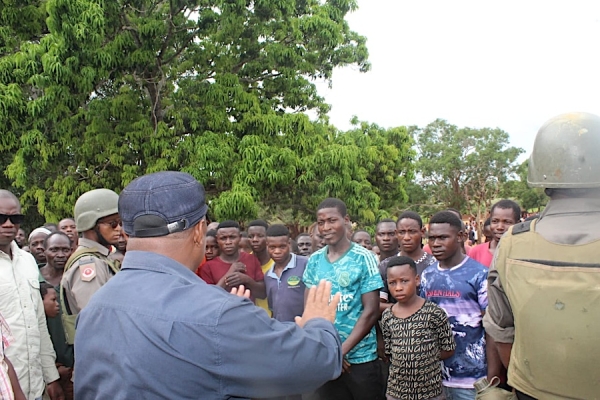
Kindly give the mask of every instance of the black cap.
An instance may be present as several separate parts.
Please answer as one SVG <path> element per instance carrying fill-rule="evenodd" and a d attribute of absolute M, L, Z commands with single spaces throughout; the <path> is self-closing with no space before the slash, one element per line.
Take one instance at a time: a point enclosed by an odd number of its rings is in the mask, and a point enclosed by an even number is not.
<path fill-rule="evenodd" d="M 118 208 L 125 233 L 132 237 L 159 237 L 182 231 L 194 226 L 206 215 L 208 207 L 205 203 L 205 194 L 203 186 L 191 175 L 187 173 L 171 171 L 166 171 L 145 175 L 134 179 L 119 195 Z"/>

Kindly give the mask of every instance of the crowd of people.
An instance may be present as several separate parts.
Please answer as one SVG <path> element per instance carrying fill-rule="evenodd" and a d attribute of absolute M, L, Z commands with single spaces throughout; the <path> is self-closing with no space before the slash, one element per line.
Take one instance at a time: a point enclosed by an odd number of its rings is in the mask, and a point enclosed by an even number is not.
<path fill-rule="evenodd" d="M 332 283 L 332 291 L 342 293 L 334 325 L 341 338 L 345 373 L 307 396 L 324 399 L 375 398 L 374 392 L 400 399 L 409 394 L 415 398 L 451 398 L 449 393 L 467 391 L 474 398 L 473 382 L 487 375 L 481 312 L 487 307 L 486 278 L 492 256 L 503 233 L 520 219 L 520 207 L 511 200 L 501 200 L 491 210 L 491 241 L 469 248 L 469 231 L 457 210 L 448 210 L 434 215 L 429 222 L 429 231 L 417 213 L 406 210 L 397 220 L 383 219 L 377 224 L 374 238 L 365 230 L 353 230 L 344 203 L 337 199 L 327 199 L 318 207 L 317 222 L 293 239 L 287 227 L 280 224 L 269 225 L 265 220 L 251 221 L 244 232 L 236 221 L 210 222 L 207 227 L 204 258 L 194 272 L 205 282 L 228 291 L 243 286 L 250 291 L 250 299 L 277 321 L 292 322 L 304 312 L 304 292 L 324 279 Z M 27 236 L 21 228 L 14 239 L 15 245 L 31 253 L 39 270 L 39 282 L 47 326 L 56 356 L 55 364 L 66 399 L 73 398 L 72 375 L 74 364 L 74 317 L 86 306 L 94 293 L 116 274 L 127 250 L 127 235 L 123 229 L 116 193 L 102 189 L 84 194 L 78 201 L 74 216 L 35 229 Z M 424 324 L 428 327 L 424 332 L 414 327 Z M 29 385 L 23 385 L 28 394 L 33 390 Z M 4 198 L 14 203 L 15 199 L 7 194 Z M 444 370 L 439 368 L 439 360 L 444 360 Z M 17 364 L 20 373 L 27 365 Z M 98 203 L 106 209 L 98 212 Z M 287 398 L 301 398 L 302 393 Z"/>
<path fill-rule="evenodd" d="M 529 288 L 513 282 L 535 285 L 540 278 L 549 286 L 558 286 L 550 273 L 558 266 L 562 277 L 567 272 L 579 274 L 573 284 L 581 290 L 590 292 L 586 258 L 567 248 L 572 265 L 539 261 L 554 249 L 551 242 L 568 241 L 553 228 L 580 204 L 596 206 L 598 193 L 550 191 L 551 201 L 543 215 L 524 221 L 518 203 L 504 198 L 491 206 L 480 244 L 473 232 L 475 227 L 453 208 L 432 214 L 426 224 L 418 213 L 406 210 L 395 219 L 383 219 L 376 224 L 374 238 L 366 230 L 353 230 L 344 201 L 336 198 L 325 198 L 317 207 L 314 224 L 294 238 L 285 225 L 252 220 L 244 230 L 237 221 L 208 221 L 203 186 L 187 173 L 161 172 L 136 178 L 119 194 L 103 188 L 81 194 L 74 207 L 74 216 L 35 229 L 28 235 L 20 227 L 24 220 L 16 195 L 0 189 L 0 324 L 2 340 L 0 399 L 176 399 L 224 399 L 235 398 L 283 400 L 473 399 L 487 391 L 507 399 L 563 398 L 566 389 L 574 392 L 573 398 L 588 398 L 598 374 L 589 371 L 567 389 L 531 373 L 541 371 L 534 337 L 523 338 L 514 327 L 526 325 L 533 336 L 537 329 L 515 304 L 542 306 L 542 302 L 522 298 Z M 552 305 L 557 312 L 569 307 L 567 299 L 597 316 L 594 299 L 582 301 L 571 291 Z M 542 250 L 526 248 L 533 226 L 548 237 Z M 572 317 L 561 320 L 565 312 L 557 317 L 560 331 L 552 337 L 558 342 Z M 583 340 L 592 336 L 591 321 L 583 332 L 569 333 Z M 591 243 L 580 231 L 575 240 Z M 545 300 L 556 298 L 542 291 L 537 294 Z"/>

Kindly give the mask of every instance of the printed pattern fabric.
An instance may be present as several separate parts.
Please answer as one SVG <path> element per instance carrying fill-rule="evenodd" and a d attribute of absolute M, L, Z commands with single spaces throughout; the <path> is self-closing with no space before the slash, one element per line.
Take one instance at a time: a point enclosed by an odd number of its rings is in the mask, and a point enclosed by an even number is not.
<path fill-rule="evenodd" d="M 318 284 L 322 278 L 332 283 L 332 296 L 339 292 L 341 293 L 341 299 L 338 307 L 334 324 L 343 342 L 350 334 L 363 311 L 362 294 L 381 289 L 383 285 L 379 272 L 377 260 L 372 252 L 352 242 L 350 249 L 336 261 L 331 263 L 328 258 L 328 245 L 312 254 L 306 267 L 303 277 L 303 281 L 308 288 Z M 377 341 L 374 327 L 346 356 L 347 361 L 352 364 L 358 364 L 372 361 L 377 358 Z"/>
<path fill-rule="evenodd" d="M 487 307 L 487 280 L 488 268 L 476 261 L 467 257 L 460 265 L 450 269 L 440 269 L 438 263 L 432 265 L 423 272 L 421 282 L 421 297 L 434 302 L 447 312 L 456 343 L 455 355 L 444 361 L 444 386 L 460 388 L 472 388 L 473 383 L 479 378 L 487 375 L 487 368 L 485 350 L 485 333 L 482 323 L 482 313 Z"/>
<path fill-rule="evenodd" d="M 383 282 L 384 286 L 380 292 L 380 297 L 385 300 L 389 303 L 395 303 L 398 301 L 392 296 L 390 296 L 389 288 L 387 282 L 387 267 L 391 258 L 392 257 L 388 257 L 380 262 L 378 266 Z M 431 254 L 425 253 L 425 257 L 422 261 L 416 264 L 417 268 L 417 273 L 420 277 L 423 271 L 428 267 L 433 264 L 437 262 L 437 260 Z M 400 252 L 396 255 L 400 256 Z"/>
<path fill-rule="evenodd" d="M 14 400 L 14 394 L 12 389 L 12 385 L 8 373 L 8 366 L 4 359 L 4 349 L 8 347 L 13 340 L 14 340 L 10 331 L 10 329 L 7 323 L 0 313 L 0 325 L 1 347 L 2 352 L 0 354 L 0 399 L 7 400 Z"/>
<path fill-rule="evenodd" d="M 399 318 L 395 316 L 390 308 L 386 309 L 382 316 L 381 324 L 386 354 L 391 357 L 388 382 L 386 394 L 394 398 L 410 400 L 432 399 L 442 394 L 442 375 L 440 358 L 441 350 L 450 351 L 455 349 L 455 344 L 450 326 L 445 311 L 430 301 L 425 301 L 424 305 L 416 312 L 407 318 Z"/>

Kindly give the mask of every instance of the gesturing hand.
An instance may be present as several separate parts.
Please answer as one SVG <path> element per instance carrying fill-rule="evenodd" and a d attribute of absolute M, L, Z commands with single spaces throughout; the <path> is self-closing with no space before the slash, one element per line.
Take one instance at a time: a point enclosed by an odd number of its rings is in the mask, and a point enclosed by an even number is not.
<path fill-rule="evenodd" d="M 239 297 L 251 298 L 250 297 L 250 291 L 249 289 L 245 289 L 244 285 L 239 285 L 241 286 L 232 288 L 230 293 Z"/>
<path fill-rule="evenodd" d="M 333 323 L 335 319 L 337 307 L 340 300 L 341 293 L 337 293 L 330 302 L 332 284 L 326 280 L 321 280 L 318 285 L 310 288 L 308 293 L 303 315 L 295 318 L 295 322 L 302 328 L 309 320 L 316 318 L 324 318 Z"/>

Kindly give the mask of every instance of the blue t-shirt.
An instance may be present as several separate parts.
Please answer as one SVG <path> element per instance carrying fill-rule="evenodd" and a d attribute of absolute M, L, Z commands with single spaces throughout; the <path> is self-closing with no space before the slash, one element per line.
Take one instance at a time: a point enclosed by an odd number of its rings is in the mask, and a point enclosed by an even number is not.
<path fill-rule="evenodd" d="M 440 269 L 438 261 L 423 271 L 421 281 L 421 296 L 437 304 L 447 312 L 456 344 L 455 354 L 444 361 L 444 386 L 462 388 L 472 388 L 475 381 L 487 374 L 485 346 L 485 333 L 482 323 L 482 313 L 487 307 L 487 281 L 488 269 L 478 262 L 466 256 L 462 263 L 450 269 Z"/>
<path fill-rule="evenodd" d="M 274 272 L 275 265 L 274 263 L 266 274 L 264 279 L 269 308 L 273 313 L 272 317 L 280 321 L 294 322 L 296 316 L 302 316 L 304 309 L 304 293 L 306 288 L 302 280 L 303 274 L 308 261 L 308 257 L 292 254 L 288 264 L 283 270 L 279 278 Z"/>
<path fill-rule="evenodd" d="M 332 296 L 341 291 L 341 299 L 337 309 L 336 318 L 334 324 L 343 342 L 350 334 L 363 311 L 362 295 L 369 292 L 378 290 L 384 286 L 379 273 L 377 260 L 373 253 L 359 245 L 352 243 L 348 251 L 332 264 L 328 258 L 328 245 L 314 253 L 310 257 L 303 276 L 303 281 L 308 288 L 318 284 L 322 278 L 332 283 Z M 347 361 L 352 364 L 358 364 L 372 361 L 377 358 L 377 341 L 374 327 L 346 356 Z"/>

